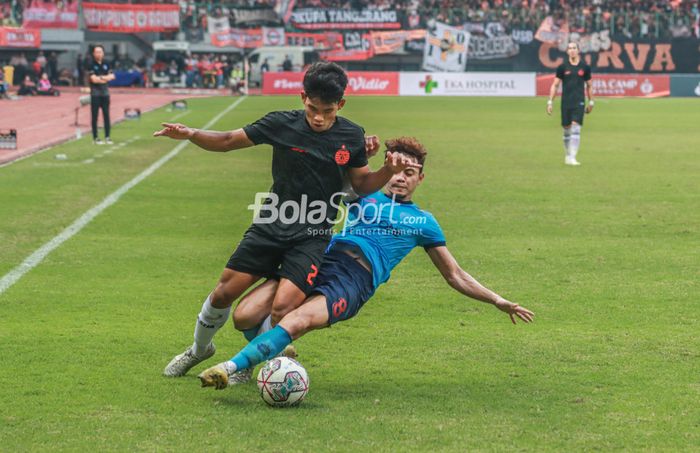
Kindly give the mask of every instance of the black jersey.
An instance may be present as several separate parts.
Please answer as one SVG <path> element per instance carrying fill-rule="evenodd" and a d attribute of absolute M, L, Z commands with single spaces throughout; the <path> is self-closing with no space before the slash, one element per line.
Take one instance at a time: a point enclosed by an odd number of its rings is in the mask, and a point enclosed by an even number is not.
<path fill-rule="evenodd" d="M 283 239 L 304 239 L 311 231 L 330 230 L 337 215 L 343 184 L 349 168 L 359 168 L 367 165 L 363 128 L 340 116 L 331 128 L 323 132 L 314 132 L 307 122 L 303 110 L 272 112 L 244 128 L 248 138 L 256 144 L 269 144 L 273 146 L 272 172 L 273 182 L 270 192 L 276 194 L 278 209 L 289 200 L 288 207 L 273 223 L 257 223 L 259 228 L 271 235 Z M 263 210 L 260 217 L 269 217 L 270 213 Z M 299 213 L 294 212 L 295 206 L 300 206 Z M 267 204 L 276 201 L 268 199 Z M 289 218 L 297 218 L 293 223 Z"/>
<path fill-rule="evenodd" d="M 94 75 L 101 76 L 110 74 L 112 71 L 110 65 L 103 60 L 100 64 L 93 60 L 88 73 L 90 75 Z M 91 96 L 109 96 L 108 86 L 106 83 L 102 84 L 96 84 L 91 81 L 89 82 Z"/>
<path fill-rule="evenodd" d="M 581 60 L 577 65 L 573 65 L 567 60 L 556 68 L 556 77 L 562 80 L 562 109 L 569 109 L 578 107 L 583 105 L 585 98 L 585 82 L 591 79 L 591 68 Z"/>

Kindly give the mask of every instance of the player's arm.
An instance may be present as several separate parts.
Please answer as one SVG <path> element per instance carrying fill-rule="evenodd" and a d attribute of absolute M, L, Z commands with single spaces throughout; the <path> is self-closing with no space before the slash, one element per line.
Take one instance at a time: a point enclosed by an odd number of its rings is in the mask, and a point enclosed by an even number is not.
<path fill-rule="evenodd" d="M 586 81 L 585 85 L 586 97 L 588 100 L 588 104 L 586 108 L 586 113 L 591 113 L 592 110 L 594 105 L 594 101 L 592 95 L 592 82 L 590 79 Z"/>
<path fill-rule="evenodd" d="M 253 146 L 255 145 L 242 128 L 226 132 L 211 131 L 191 128 L 179 123 L 162 123 L 163 129 L 154 133 L 153 137 L 163 136 L 178 140 L 183 140 L 188 139 L 194 144 L 208 151 L 224 152 Z"/>
<path fill-rule="evenodd" d="M 379 190 L 390 181 L 393 175 L 399 173 L 408 168 L 413 168 L 420 169 L 422 166 L 401 153 L 395 153 L 387 152 L 384 164 L 377 172 L 371 172 L 368 165 L 356 168 L 350 167 L 348 172 L 351 184 L 355 192 L 361 196 L 373 193 Z"/>
<path fill-rule="evenodd" d="M 438 246 L 427 249 L 427 253 L 436 267 L 449 285 L 459 292 L 471 298 L 488 303 L 492 304 L 505 313 L 509 314 L 511 321 L 515 324 L 516 322 L 515 315 L 525 322 L 532 322 L 534 313 L 519 305 L 509 301 L 482 285 L 468 273 L 461 268 L 446 246 Z"/>
<path fill-rule="evenodd" d="M 550 91 L 547 103 L 546 111 L 548 115 L 551 115 L 553 108 L 553 101 L 556 96 L 561 80 L 559 77 L 555 77 L 550 88 Z"/>

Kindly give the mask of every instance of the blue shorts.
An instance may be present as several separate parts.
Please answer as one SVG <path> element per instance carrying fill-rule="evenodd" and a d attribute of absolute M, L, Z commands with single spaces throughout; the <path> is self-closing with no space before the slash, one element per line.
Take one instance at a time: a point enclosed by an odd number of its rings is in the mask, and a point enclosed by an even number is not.
<path fill-rule="evenodd" d="M 372 274 L 362 266 L 352 257 L 343 252 L 335 250 L 331 250 L 325 255 L 324 260 L 311 293 L 319 293 L 325 295 L 329 317 L 329 325 L 351 318 L 356 315 L 365 303 L 374 293 Z"/>

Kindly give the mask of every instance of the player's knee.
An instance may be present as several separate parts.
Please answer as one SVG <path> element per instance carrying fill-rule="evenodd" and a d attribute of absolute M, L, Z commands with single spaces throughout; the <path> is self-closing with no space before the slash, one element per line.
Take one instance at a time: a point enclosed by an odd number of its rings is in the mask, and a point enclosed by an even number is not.
<path fill-rule="evenodd" d="M 581 126 L 577 123 L 572 123 L 571 128 L 571 134 L 580 134 L 581 128 Z"/>
<path fill-rule="evenodd" d="M 282 318 L 279 324 L 283 327 L 292 338 L 297 338 L 312 328 L 312 316 L 302 313 L 297 310 Z"/>

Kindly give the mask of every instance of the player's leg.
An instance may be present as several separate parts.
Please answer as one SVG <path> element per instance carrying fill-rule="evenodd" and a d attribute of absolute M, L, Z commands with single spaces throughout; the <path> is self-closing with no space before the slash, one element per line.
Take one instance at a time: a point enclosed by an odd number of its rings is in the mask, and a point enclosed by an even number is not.
<path fill-rule="evenodd" d="M 245 370 L 251 370 L 258 364 L 264 361 L 269 360 L 280 354 L 292 341 L 310 331 L 328 326 L 329 317 L 326 298 L 323 294 L 314 294 L 299 307 L 286 315 L 277 326 L 255 338 L 230 360 L 219 364 L 204 371 L 199 376 L 203 387 L 214 387 L 219 390 L 240 382 L 232 380 L 236 373 Z"/>
<path fill-rule="evenodd" d="M 105 140 L 107 144 L 111 144 L 110 131 L 111 133 L 110 109 L 110 97 L 105 95 L 102 99 L 101 109 L 102 107 L 104 125 L 105 133 Z"/>
<path fill-rule="evenodd" d="M 97 126 L 98 122 L 98 117 L 100 105 L 99 98 L 96 96 L 91 96 L 90 100 L 91 102 L 91 125 L 93 140 L 94 142 L 99 144 L 98 139 L 98 130 Z"/>
<path fill-rule="evenodd" d="M 241 300 L 235 309 L 233 315 L 233 319 L 234 325 L 237 330 L 242 331 L 246 339 L 250 341 L 257 336 L 259 330 L 264 321 L 269 318 L 275 294 L 279 285 L 278 281 L 274 279 L 268 279 L 250 292 Z"/>
<path fill-rule="evenodd" d="M 584 107 L 581 105 L 576 108 L 572 113 L 571 138 L 570 148 L 571 164 L 574 165 L 581 165 L 577 160 L 577 156 L 581 140 L 581 132 L 584 116 Z"/>
<path fill-rule="evenodd" d="M 565 154 L 565 164 L 569 165 L 571 161 L 571 129 L 572 123 L 571 114 L 571 110 L 567 108 L 562 104 L 561 117 L 561 122 L 563 130 L 563 138 Z"/>
<path fill-rule="evenodd" d="M 203 387 L 213 386 L 219 389 L 242 382 L 236 378 L 240 370 L 249 370 L 259 363 L 276 356 L 288 346 L 292 340 L 300 337 L 309 331 L 325 327 L 332 324 L 349 319 L 356 315 L 367 300 L 372 296 L 374 290 L 372 275 L 351 257 L 340 251 L 332 251 L 326 256 L 323 267 L 318 275 L 313 295 L 305 299 L 302 305 L 284 316 L 278 325 L 269 331 L 258 336 L 229 361 L 221 363 L 204 371 L 199 377 Z"/>
<path fill-rule="evenodd" d="M 245 234 L 243 239 L 229 260 L 216 287 L 204 301 L 195 325 L 194 342 L 187 350 L 172 359 L 164 371 L 164 375 L 172 377 L 183 376 L 190 369 L 197 364 L 213 355 L 215 350 L 212 340 L 217 331 L 227 322 L 233 302 L 262 277 L 272 275 L 279 265 L 280 255 L 279 245 L 265 236 L 258 233 L 252 226 Z"/>

